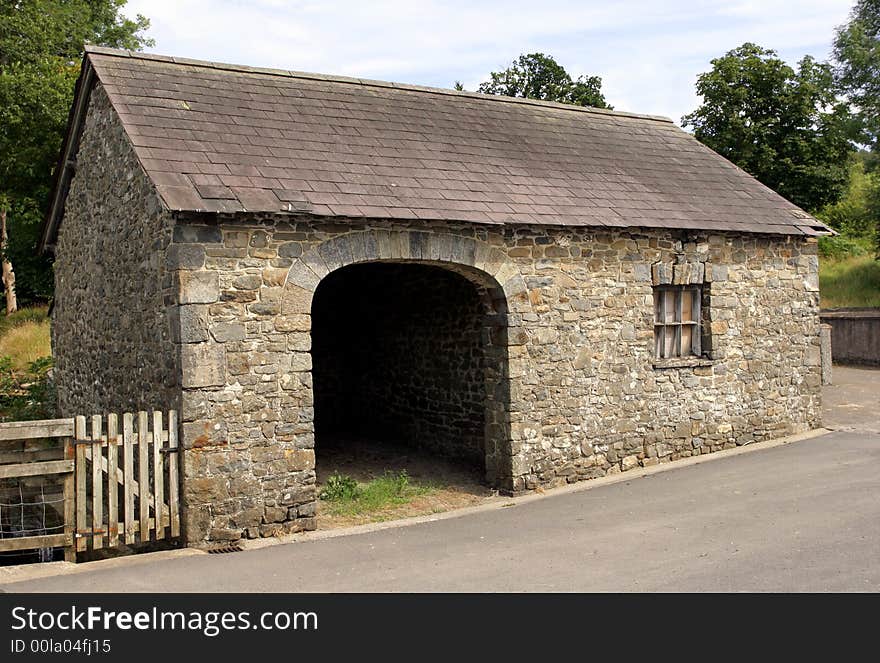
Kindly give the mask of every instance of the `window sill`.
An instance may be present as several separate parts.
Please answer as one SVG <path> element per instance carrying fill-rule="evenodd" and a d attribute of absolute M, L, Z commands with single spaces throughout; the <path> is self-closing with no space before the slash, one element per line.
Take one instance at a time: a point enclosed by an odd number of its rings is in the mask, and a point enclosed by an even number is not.
<path fill-rule="evenodd" d="M 685 368 L 698 367 L 705 367 L 712 366 L 715 362 L 710 359 L 698 357 L 689 357 L 685 358 L 659 359 L 653 359 L 653 369 L 660 369 Z"/>

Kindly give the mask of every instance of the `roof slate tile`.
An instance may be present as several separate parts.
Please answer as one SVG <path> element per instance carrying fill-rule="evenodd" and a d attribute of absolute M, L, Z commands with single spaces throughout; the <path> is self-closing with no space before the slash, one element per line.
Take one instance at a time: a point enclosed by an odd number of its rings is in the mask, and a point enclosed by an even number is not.
<path fill-rule="evenodd" d="M 752 232 L 814 234 L 822 225 L 796 208 L 665 119 L 563 105 L 362 80 L 238 66 L 88 47 L 87 58 L 117 111 L 141 161 L 167 206 L 173 210 L 303 212 L 329 216 L 423 219 L 499 223 L 725 229 Z"/>

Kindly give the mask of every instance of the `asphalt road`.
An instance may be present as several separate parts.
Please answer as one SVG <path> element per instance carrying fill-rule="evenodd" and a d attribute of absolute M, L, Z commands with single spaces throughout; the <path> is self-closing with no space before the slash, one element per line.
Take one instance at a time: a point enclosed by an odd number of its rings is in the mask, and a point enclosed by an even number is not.
<path fill-rule="evenodd" d="M 152 561 L 4 585 L 4 591 L 211 591 L 256 592 L 428 591 L 880 591 L 880 434 L 868 431 L 838 431 L 828 435 L 581 491 L 554 495 L 508 507 L 437 521 L 349 536 L 294 543 L 224 555 L 199 555 Z"/>
<path fill-rule="evenodd" d="M 880 369 L 874 368 L 833 365 L 833 384 L 823 387 L 823 426 L 834 430 L 855 431 L 880 433 Z"/>

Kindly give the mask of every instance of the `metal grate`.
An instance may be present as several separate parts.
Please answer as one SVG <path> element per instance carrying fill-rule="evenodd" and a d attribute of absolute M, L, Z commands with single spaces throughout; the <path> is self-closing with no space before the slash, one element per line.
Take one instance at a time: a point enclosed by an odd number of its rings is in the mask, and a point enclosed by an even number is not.
<path fill-rule="evenodd" d="M 219 547 L 208 549 L 208 554 L 223 554 L 239 552 L 243 551 L 243 548 L 238 544 L 232 544 L 228 545 L 220 546 Z"/>

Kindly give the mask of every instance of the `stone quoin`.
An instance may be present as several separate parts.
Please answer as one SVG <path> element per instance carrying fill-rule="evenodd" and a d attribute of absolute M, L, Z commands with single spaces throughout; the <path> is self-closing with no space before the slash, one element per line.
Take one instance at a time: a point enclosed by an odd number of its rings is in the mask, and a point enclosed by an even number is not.
<path fill-rule="evenodd" d="M 480 465 L 487 483 L 508 494 L 587 479 L 809 430 L 821 424 L 817 239 L 827 228 L 662 118 L 378 82 L 236 66 L 89 47 L 85 58 L 41 245 L 54 254 L 56 286 L 52 332 L 60 415 L 176 408 L 181 413 L 183 530 L 189 545 L 315 529 L 317 460 L 323 435 L 344 429 L 397 440 Z"/>

